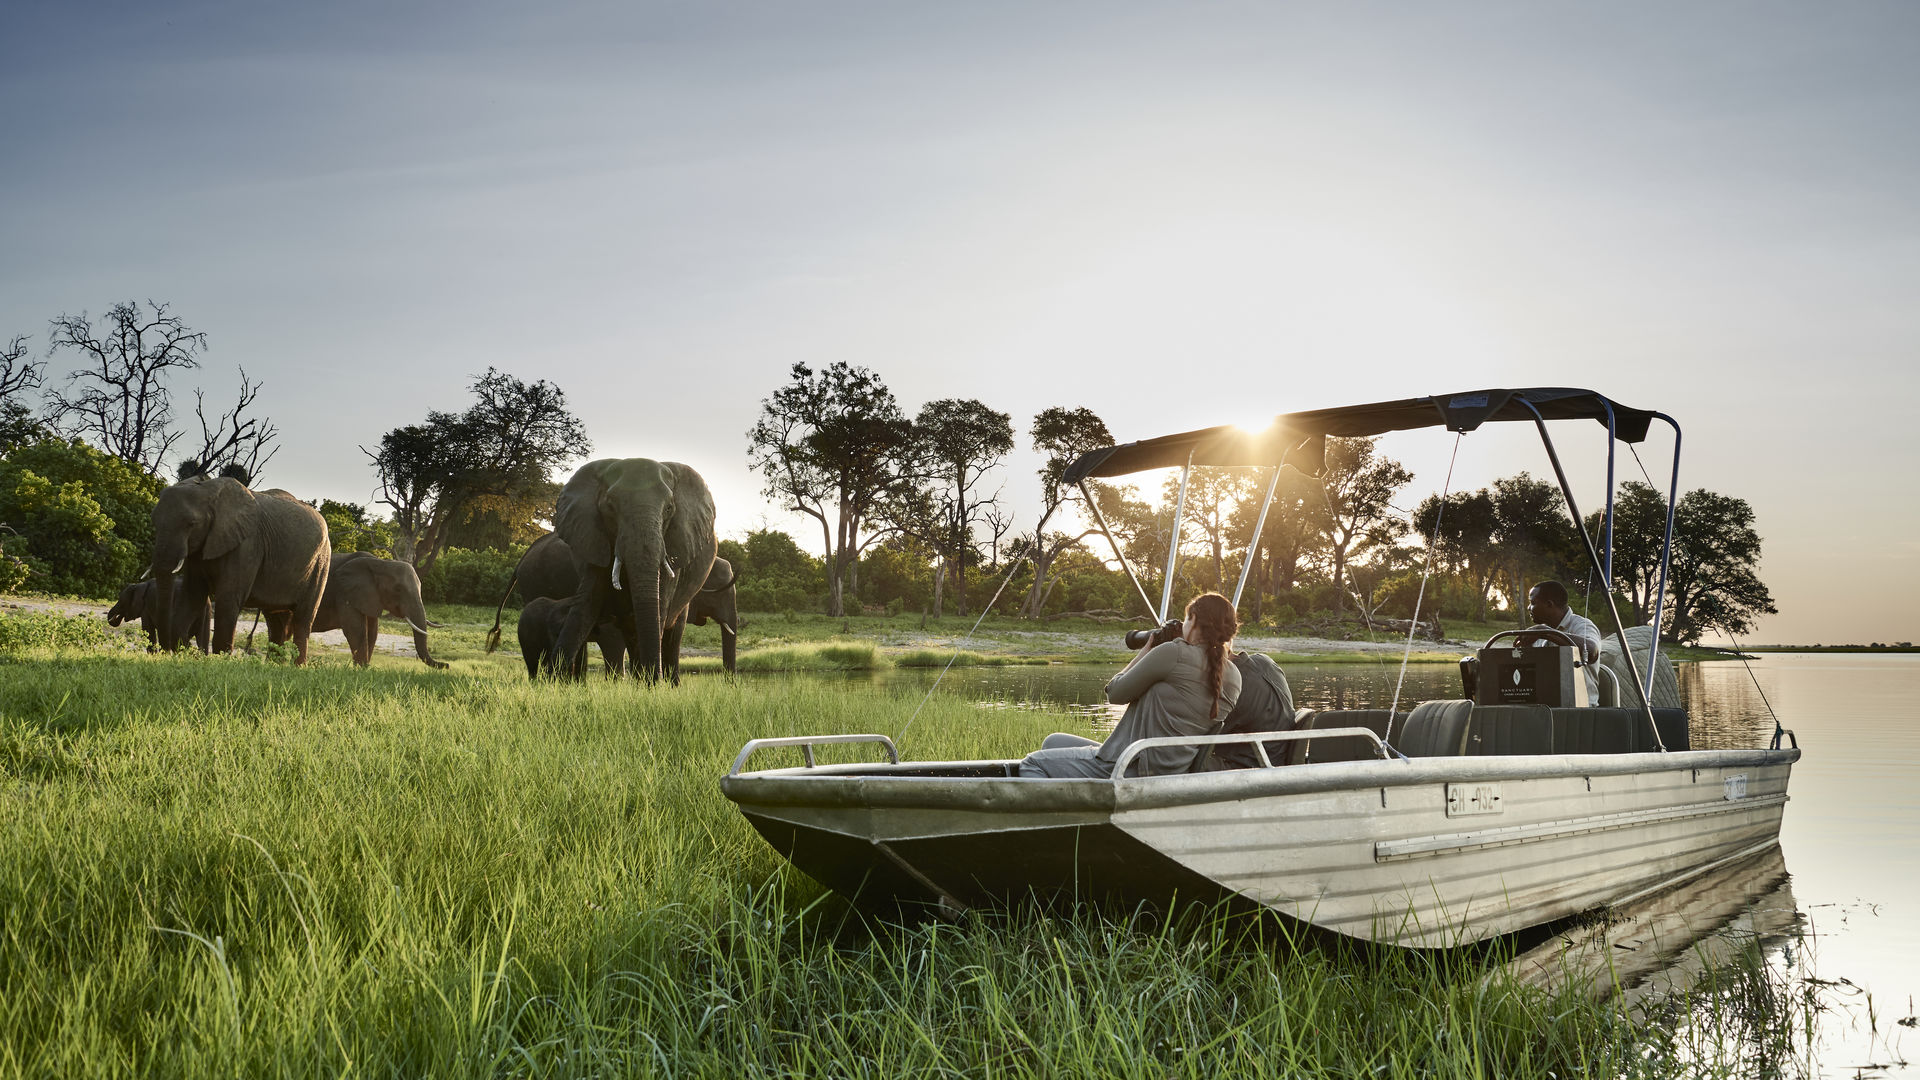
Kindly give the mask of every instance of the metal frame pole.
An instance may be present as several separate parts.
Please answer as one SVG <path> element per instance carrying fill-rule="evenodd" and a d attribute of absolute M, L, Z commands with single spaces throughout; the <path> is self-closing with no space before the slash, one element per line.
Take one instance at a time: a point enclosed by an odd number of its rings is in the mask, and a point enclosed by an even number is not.
<path fill-rule="evenodd" d="M 1580 537 L 1594 569 L 1604 575 L 1604 569 L 1592 539 L 1585 531 L 1572 490 L 1539 410 L 1524 398 L 1516 395 L 1514 399 L 1527 407 L 1532 414 L 1572 518 L 1575 531 Z M 1636 683 L 1642 682 L 1638 664 L 1624 635 L 1624 623 L 1620 618 L 1609 581 L 1605 593 L 1625 659 Z M 1642 708 L 1650 727 L 1656 748 L 1662 752 L 1666 750 L 1653 715 L 1649 696 L 1643 694 Z"/>
<path fill-rule="evenodd" d="M 1082 480 L 1077 484 L 1097 525 L 1108 540 L 1120 565 L 1135 586 L 1150 614 L 1153 612 L 1153 604 L 1142 584 L 1122 552 L 1115 537 L 1100 511 L 1093 497 Z"/>
<path fill-rule="evenodd" d="M 1173 578 L 1182 531 L 1185 495 L 1192 470 L 1193 451 L 1190 450 L 1188 461 L 1183 468 L 1172 526 L 1168 559 L 1163 582 L 1163 591 L 1158 617 L 1161 622 L 1165 622 L 1172 598 Z"/>
<path fill-rule="evenodd" d="M 1276 464 L 1249 545 L 1247 555 L 1243 562 L 1243 568 L 1232 599 L 1233 606 L 1237 612 L 1245 585 L 1258 550 L 1258 546 L 1277 485 L 1278 478 L 1285 464 Z"/>

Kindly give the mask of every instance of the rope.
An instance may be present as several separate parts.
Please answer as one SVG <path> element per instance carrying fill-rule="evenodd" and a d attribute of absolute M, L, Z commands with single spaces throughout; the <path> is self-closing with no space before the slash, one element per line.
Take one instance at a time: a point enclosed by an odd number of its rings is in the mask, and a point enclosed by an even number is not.
<path fill-rule="evenodd" d="M 1739 644 L 1732 631 L 1723 624 L 1720 624 L 1720 629 L 1727 634 L 1729 641 L 1733 643 L 1737 655 L 1741 656 L 1742 662 L 1760 697 L 1775 725 L 1772 745 L 1777 747 L 1783 730 L 1783 726 L 1752 669 L 1744 650 Z"/>
<path fill-rule="evenodd" d="M 1445 501 L 1448 496 L 1458 449 L 1465 434 L 1457 431 L 1456 439 L 1442 491 L 1437 505 L 1433 544 L 1428 547 L 1428 555 L 1409 628 L 1407 640 L 1387 720 L 1387 728 L 1390 735 L 1393 715 L 1396 711 L 1411 653 L 1411 649 L 1426 588 L 1440 541 L 1440 531 L 1444 516 Z"/>

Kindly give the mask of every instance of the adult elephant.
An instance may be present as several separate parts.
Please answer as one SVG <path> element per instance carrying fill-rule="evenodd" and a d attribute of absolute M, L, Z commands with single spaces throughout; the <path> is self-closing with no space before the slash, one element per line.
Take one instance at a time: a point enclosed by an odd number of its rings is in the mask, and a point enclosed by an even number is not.
<path fill-rule="evenodd" d="M 517 564 L 496 610 L 496 620 L 488 634 L 488 652 L 498 647 L 505 605 L 517 585 L 527 605 L 537 599 L 568 600 L 579 594 L 579 579 L 569 545 L 554 532 L 534 540 Z M 730 561 L 716 557 L 700 591 L 690 601 L 685 620 L 704 627 L 710 618 L 720 625 L 724 668 L 730 674 L 736 671 L 738 619 L 735 573 Z M 603 619 L 594 629 L 590 639 L 600 646 L 609 674 L 620 672 L 626 637 L 614 632 L 614 620 Z M 679 633 L 664 635 L 674 641 L 674 648 L 663 657 L 670 672 L 677 672 Z M 549 608 L 541 621 L 552 616 Z"/>
<path fill-rule="evenodd" d="M 296 646 L 295 664 L 304 664 L 313 620 L 325 591 L 331 552 L 325 522 L 316 510 L 279 488 L 255 493 L 235 478 L 196 476 L 163 489 L 152 513 L 155 537 L 151 576 L 162 595 L 169 594 L 177 577 L 182 577 L 185 606 L 192 611 L 211 599 L 213 610 L 211 651 L 230 653 L 242 607 L 291 611 L 290 635 Z M 169 652 L 181 643 L 171 605 L 159 605 L 159 644 Z"/>
<path fill-rule="evenodd" d="M 628 646 L 634 667 L 651 683 L 660 676 L 663 655 L 675 659 L 669 675 L 676 683 L 678 648 L 687 608 L 706 580 L 718 550 L 710 490 L 696 471 L 681 463 L 632 458 L 596 460 L 579 468 L 556 500 L 556 533 L 570 548 L 578 580 L 577 601 L 564 626 L 557 650 L 576 669 L 594 625 L 611 616 L 629 633 Z"/>
<path fill-rule="evenodd" d="M 383 558 L 364 552 L 332 554 L 326 588 L 310 629 L 315 632 L 343 629 L 355 665 L 368 667 L 378 635 L 379 619 L 383 613 L 406 620 L 412 629 L 416 654 L 429 668 L 444 669 L 450 665 L 431 658 L 425 629 L 442 625 L 426 618 L 419 577 L 410 562 Z M 288 639 L 292 611 L 277 611 L 266 613 L 270 642 L 281 643 Z"/>
<path fill-rule="evenodd" d="M 159 625 L 158 598 L 160 594 L 152 580 L 148 579 L 127 585 L 122 589 L 116 602 L 105 615 L 107 623 L 114 627 L 138 619 L 150 650 L 158 648 Z M 174 606 L 173 624 L 182 631 L 191 628 L 191 638 L 203 653 L 209 648 L 209 619 L 207 606 L 204 601 L 196 612 L 184 608 L 184 580 L 176 577 L 170 589 Z"/>

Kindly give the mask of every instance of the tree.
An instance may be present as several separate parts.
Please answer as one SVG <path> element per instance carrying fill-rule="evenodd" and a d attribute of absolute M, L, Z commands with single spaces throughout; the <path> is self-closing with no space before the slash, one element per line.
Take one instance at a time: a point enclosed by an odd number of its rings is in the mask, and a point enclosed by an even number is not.
<path fill-rule="evenodd" d="M 1247 504 L 1257 504 L 1264 491 L 1258 469 L 1231 467 L 1196 467 L 1189 473 L 1183 512 L 1183 527 L 1190 525 L 1197 531 L 1212 564 L 1211 583 L 1208 587 L 1216 591 L 1226 591 L 1226 556 L 1233 545 L 1235 510 Z M 1163 487 L 1163 497 L 1169 515 L 1179 500 L 1179 475 L 1167 477 Z M 1246 545 L 1243 540 L 1238 546 L 1243 552 Z"/>
<path fill-rule="evenodd" d="M 1273 500 L 1259 538 L 1258 549 L 1249 553 L 1255 564 L 1249 580 L 1253 593 L 1252 618 L 1263 617 L 1263 598 L 1293 590 L 1324 550 L 1326 538 L 1331 528 L 1328 505 L 1319 480 L 1286 466 L 1274 487 Z M 1251 547 L 1254 525 L 1258 523 L 1261 508 L 1258 497 L 1244 501 L 1235 508 L 1231 523 L 1240 548 Z"/>
<path fill-rule="evenodd" d="M 1500 549 L 1496 541 L 1498 519 L 1493 494 L 1484 488 L 1474 492 L 1455 492 L 1445 497 L 1444 508 L 1439 494 L 1428 496 L 1415 511 L 1414 527 L 1444 567 L 1471 583 L 1478 597 L 1478 621 L 1486 622 L 1491 589 L 1500 567 Z"/>
<path fill-rule="evenodd" d="M 210 423 L 206 414 L 204 391 L 195 389 L 195 413 L 201 432 L 200 449 L 189 459 L 198 463 L 200 469 L 211 474 L 231 465 L 241 467 L 250 478 L 256 477 L 277 452 L 278 429 L 269 418 L 245 416 L 258 397 L 262 384 L 249 381 L 243 366 L 239 371 L 240 385 L 236 404 Z"/>
<path fill-rule="evenodd" d="M 1331 556 L 1331 577 L 1339 610 L 1344 610 L 1346 596 L 1344 578 L 1348 561 L 1363 554 L 1375 541 L 1376 527 L 1388 520 L 1393 494 L 1413 479 L 1413 475 L 1394 459 L 1377 456 L 1376 438 L 1333 438 L 1328 440 L 1325 472 L 1322 481 L 1329 509 L 1328 537 Z"/>
<path fill-rule="evenodd" d="M 1613 571 L 1615 588 L 1626 596 L 1633 610 L 1634 623 L 1643 625 L 1650 620 L 1656 590 L 1659 586 L 1660 561 L 1666 526 L 1666 500 L 1656 489 L 1641 481 L 1627 481 L 1622 484 L 1614 506 L 1613 551 Z M 1603 513 L 1598 511 L 1588 517 L 1586 524 L 1589 535 L 1602 536 Z"/>
<path fill-rule="evenodd" d="M 465 521 L 476 506 L 526 505 L 526 495 L 551 489 L 554 469 L 591 451 L 583 423 L 568 410 L 563 390 L 544 379 L 529 383 L 491 367 L 470 385 L 476 401 L 460 414 L 430 411 L 426 423 L 399 427 L 383 435 L 378 451 L 361 450 L 371 459 L 379 481 L 379 501 L 394 510 L 394 556 L 412 562 L 423 575 L 429 572 L 450 528 Z"/>
<path fill-rule="evenodd" d="M 1685 494 L 1676 506 L 1674 548 L 1669 578 L 1671 612 L 1665 631 L 1670 640 L 1695 644 L 1706 631 L 1717 626 L 1730 634 L 1746 634 L 1758 615 L 1778 613 L 1768 588 L 1756 577 L 1762 540 L 1754 527 L 1754 512 L 1745 500 L 1698 489 Z"/>
<path fill-rule="evenodd" d="M 1064 488 L 1063 479 L 1066 468 L 1085 452 L 1113 445 L 1114 440 L 1103 420 L 1087 408 L 1050 407 L 1035 415 L 1029 430 L 1032 448 L 1046 457 L 1040 472 L 1044 508 L 1080 504 L 1082 499 Z M 1077 534 L 1066 531 L 1047 533 L 1038 525 L 1029 552 L 1034 563 L 1033 580 L 1022 612 L 1029 618 L 1039 618 L 1050 586 L 1054 560 L 1065 550 L 1098 533 L 1097 528 L 1087 527 Z M 1098 498 L 1107 485 L 1090 482 L 1086 487 Z"/>
<path fill-rule="evenodd" d="M 998 466 L 1014 445 L 1011 417 L 973 399 L 941 399 L 922 406 L 914 425 L 935 479 L 930 491 L 935 528 L 926 536 L 940 562 L 933 594 L 933 614 L 942 615 L 942 584 L 949 576 L 955 581 L 957 611 L 967 615 L 966 571 L 968 558 L 974 547 L 974 528 L 985 520 L 984 513 L 996 505 L 998 494 L 983 497 L 976 490 L 986 472 Z"/>
<path fill-rule="evenodd" d="M 1553 483 L 1535 479 L 1523 471 L 1515 476 L 1495 480 L 1492 492 L 1496 525 L 1494 538 L 1499 552 L 1505 592 L 1512 607 L 1523 610 L 1531 585 L 1561 572 L 1568 564 L 1564 557 L 1575 544 L 1562 493 Z M 1569 583 L 1569 593 L 1577 591 Z"/>
<path fill-rule="evenodd" d="M 32 573 L 28 584 L 47 591 L 99 597 L 114 596 L 122 584 L 140 577 L 150 558 L 153 539 L 151 513 L 163 484 L 140 468 L 73 439 L 49 439 L 13 449 L 0 463 L 0 519 L 19 540 L 8 539 L 7 554 L 22 557 Z"/>
<path fill-rule="evenodd" d="M 826 555 L 829 615 L 843 616 L 845 584 L 861 549 L 874 538 L 868 531 L 884 524 L 889 501 L 909 497 L 925 474 L 913 427 L 880 377 L 870 369 L 838 362 L 817 373 L 802 362 L 791 367 L 792 381 L 762 401 L 761 414 L 749 432 L 748 463 L 765 477 L 764 497 L 780 500 L 787 509 L 814 518 L 821 526 Z"/>
<path fill-rule="evenodd" d="M 26 336 L 17 334 L 0 353 L 0 454 L 19 446 L 36 441 L 47 434 L 44 424 L 35 417 L 32 408 L 25 401 L 26 393 L 41 388 L 44 365 L 29 359 Z"/>
<path fill-rule="evenodd" d="M 150 474 L 159 476 L 164 458 L 181 435 L 172 429 L 172 396 L 167 383 L 173 371 L 199 368 L 199 355 L 207 345 L 206 333 L 192 330 L 164 304 L 149 300 L 144 311 L 132 300 L 111 306 L 98 333 L 88 314 L 61 314 L 51 321 L 51 354 L 76 353 L 79 361 L 63 387 L 47 392 L 49 419 L 58 430 L 83 437 L 111 455 L 134 464 Z"/>
<path fill-rule="evenodd" d="M 393 523 L 372 518 L 366 506 L 323 499 L 317 508 L 327 523 L 331 548 L 334 553 L 367 552 L 386 558 L 392 558 Z"/>

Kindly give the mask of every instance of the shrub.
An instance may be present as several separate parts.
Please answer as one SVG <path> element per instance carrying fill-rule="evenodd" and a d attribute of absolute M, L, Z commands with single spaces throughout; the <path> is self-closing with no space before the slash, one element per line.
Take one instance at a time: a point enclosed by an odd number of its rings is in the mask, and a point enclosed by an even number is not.
<path fill-rule="evenodd" d="M 517 546 L 507 550 L 472 550 L 456 548 L 443 549 L 428 573 L 422 576 L 422 598 L 428 604 L 462 604 L 486 606 L 498 603 L 526 546 Z"/>
<path fill-rule="evenodd" d="M 19 652 L 31 649 L 67 648 L 120 651 L 145 651 L 145 640 L 139 637 L 138 626 L 111 628 L 98 616 L 83 614 L 69 615 L 45 611 L 18 612 L 0 612 L 0 653 Z"/>

